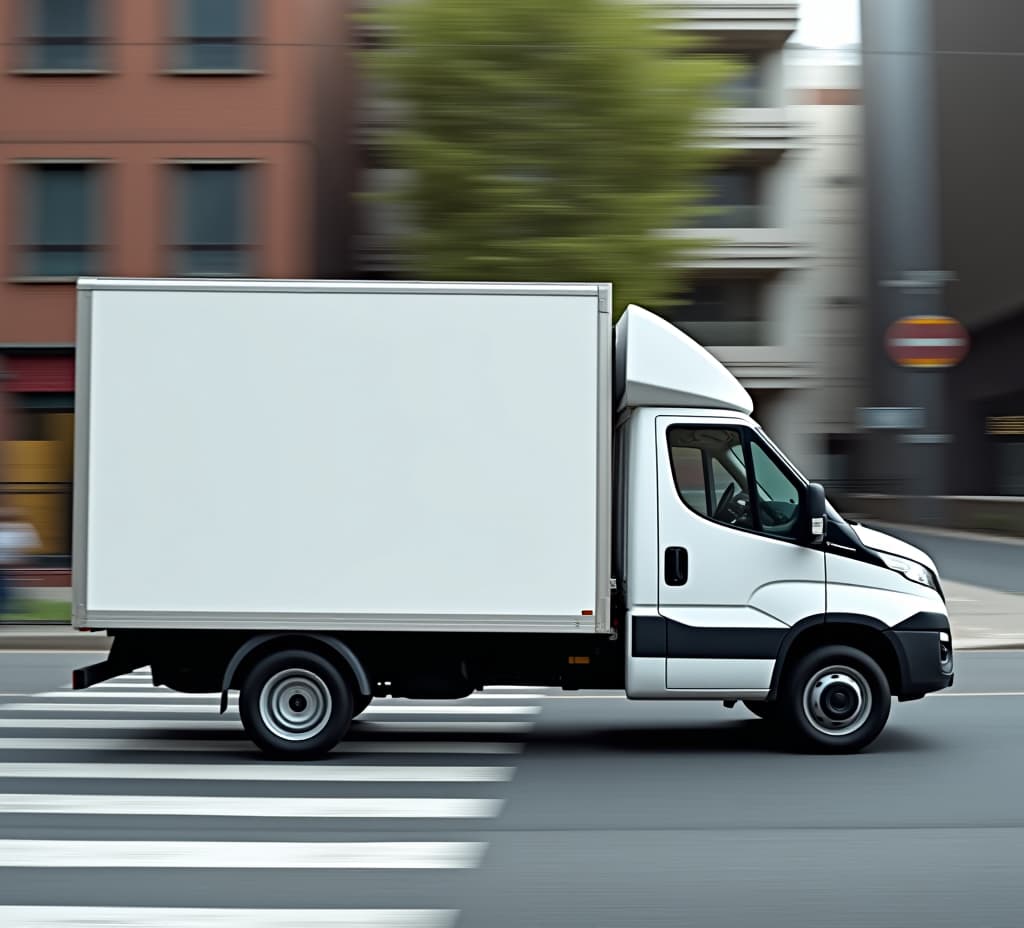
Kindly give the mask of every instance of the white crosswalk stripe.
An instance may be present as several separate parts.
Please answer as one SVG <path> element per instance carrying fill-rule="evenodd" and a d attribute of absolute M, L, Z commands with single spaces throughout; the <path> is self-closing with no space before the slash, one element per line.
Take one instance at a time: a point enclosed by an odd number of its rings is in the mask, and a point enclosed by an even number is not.
<path fill-rule="evenodd" d="M 180 714 L 219 712 L 219 705 L 205 696 L 206 702 L 201 705 L 176 699 L 151 703 L 91 702 L 84 703 L 74 698 L 65 698 L 59 701 L 42 699 L 38 701 L 14 703 L 0 706 L 3 711 L 28 712 L 51 712 L 98 713 Z M 374 718 L 397 715 L 473 715 L 482 716 L 503 715 L 507 716 L 524 715 L 535 715 L 541 711 L 539 706 L 453 705 L 429 706 L 409 704 L 370 706 L 361 717 Z M 226 714 L 237 715 L 237 709 L 230 708 Z"/>
<path fill-rule="evenodd" d="M 133 738 L 75 738 L 38 736 L 33 738 L 16 738 L 0 737 L 0 751 L 93 751 L 116 752 L 120 751 L 189 753 L 254 752 L 255 748 L 241 740 L 187 740 L 176 738 L 137 737 Z M 522 753 L 522 745 L 517 743 L 476 741 L 456 742 L 429 741 L 419 742 L 347 741 L 336 746 L 333 753 L 350 754 L 410 754 L 505 755 Z"/>
<path fill-rule="evenodd" d="M 486 845 L 479 842 L 369 842 L 262 842 L 107 840 L 34 840 L 0 839 L 0 868 L 157 868 L 202 869 L 440 869 L 476 867 L 479 863 Z"/>
<path fill-rule="evenodd" d="M 90 699 L 153 699 L 178 702 L 200 702 L 219 707 L 219 695 L 180 693 L 158 687 L 142 687 L 134 686 L 128 687 L 122 686 L 114 688 L 96 687 L 87 692 Z M 523 694 L 481 692 L 453 701 L 449 700 L 415 701 L 400 699 L 389 700 L 388 705 L 437 708 L 446 705 L 453 708 L 503 702 L 522 703 Z M 33 700 L 58 700 L 67 702 L 75 696 L 70 690 L 46 692 L 32 695 Z M 237 693 L 231 692 L 230 702 L 237 703 Z M 537 693 L 532 698 L 540 698 L 549 694 Z"/>
<path fill-rule="evenodd" d="M 136 907 L 116 908 L 104 906 L 0 906 L 0 925 L 22 928 L 317 928 L 324 925 L 333 928 L 453 928 L 459 912 L 450 910 L 340 909 L 306 909 L 168 908 Z"/>
<path fill-rule="evenodd" d="M 281 763 L 209 764 L 172 763 L 166 764 L 142 763 L 22 763 L 0 762 L 0 778 L 95 779 L 116 780 L 131 779 L 184 780 L 205 780 L 228 779 L 235 782 L 256 781 L 341 783 L 346 782 L 504 782 L 512 778 L 514 768 L 502 766 L 458 766 L 302 765 Z"/>
<path fill-rule="evenodd" d="M 458 898 L 430 897 L 436 908 L 415 908 L 415 884 L 399 873 L 466 870 L 478 867 L 487 846 L 467 832 L 502 813 L 504 788 L 516 771 L 507 763 L 524 750 L 521 738 L 535 725 L 542 700 L 556 691 L 543 687 L 495 687 L 458 701 L 378 700 L 368 707 L 330 758 L 314 763 L 282 763 L 265 760 L 242 733 L 235 694 L 223 716 L 216 695 L 178 693 L 154 686 L 146 669 L 80 692 L 53 691 L 0 704 L 0 901 L 0 921 L 0 926 L 164 928 L 276 928 L 327 925 L 373 928 L 452 928 L 458 917 Z M 178 874 L 207 888 L 194 906 L 186 893 L 167 899 L 133 899 L 120 906 L 116 869 Z M 19 874 L 55 870 L 91 872 L 90 888 L 99 880 L 109 889 L 80 900 L 40 893 L 30 906 L 19 893 Z M 265 871 L 285 889 L 263 900 L 274 908 L 239 908 L 236 874 Z M 353 907 L 305 908 L 305 885 L 288 895 L 289 873 L 316 880 L 335 874 L 323 899 L 352 899 Z M 364 871 L 397 874 L 378 896 L 357 895 Z M 208 887 L 224 885 L 222 907 L 212 904 Z"/>
<path fill-rule="evenodd" d="M 396 798 L 358 797 L 258 797 L 174 795 L 169 796 L 84 794 L 80 795 L 52 794 L 0 794 L 0 814 L 149 815 L 173 815 L 217 817 L 300 818 L 484 818 L 498 816 L 503 803 L 498 799 Z"/>
<path fill-rule="evenodd" d="M 6 718 L 1 715 L 6 708 L 0 704 L 0 729 L 28 729 L 33 730 L 54 729 L 127 730 L 151 733 L 163 731 L 179 733 L 187 730 L 198 731 L 202 730 L 226 732 L 239 731 L 238 716 L 216 716 L 212 718 L 186 718 L 171 720 L 126 719 L 69 717 L 55 718 L 18 717 Z M 443 720 L 438 722 L 421 720 L 364 722 L 360 720 L 358 731 L 399 734 L 415 732 L 429 733 L 433 735 L 467 733 L 491 736 L 498 734 L 522 734 L 532 730 L 533 722 L 496 722 L 486 721 L 468 722 Z"/>

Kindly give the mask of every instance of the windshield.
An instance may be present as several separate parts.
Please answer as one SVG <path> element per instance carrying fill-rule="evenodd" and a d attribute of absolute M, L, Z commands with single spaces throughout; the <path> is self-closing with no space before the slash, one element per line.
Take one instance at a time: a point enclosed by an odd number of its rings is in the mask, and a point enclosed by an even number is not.
<path fill-rule="evenodd" d="M 833 533 L 846 544 L 857 539 L 845 518 L 835 509 L 830 500 L 826 499 L 826 512 L 827 520 L 830 526 L 836 526 L 837 531 Z M 810 483 L 780 449 L 760 427 L 755 430 L 758 439 L 771 449 L 774 454 L 791 470 L 793 478 L 799 481 L 803 487 Z"/>

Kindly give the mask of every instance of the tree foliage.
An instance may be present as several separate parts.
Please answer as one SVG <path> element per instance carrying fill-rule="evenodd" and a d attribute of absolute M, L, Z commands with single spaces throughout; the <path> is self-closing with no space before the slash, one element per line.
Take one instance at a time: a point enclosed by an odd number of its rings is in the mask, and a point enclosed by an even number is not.
<path fill-rule="evenodd" d="M 369 52 L 371 67 L 399 116 L 382 140 L 390 163 L 400 168 L 403 181 L 393 194 L 409 223 L 398 245 L 411 275 L 433 279 L 608 281 L 615 283 L 619 311 L 624 302 L 656 302 L 678 288 L 684 243 L 663 234 L 668 229 L 691 226 L 700 209 L 699 175 L 708 168 L 710 154 L 695 143 L 716 88 L 733 72 L 727 60 L 694 52 L 693 40 L 655 27 L 648 8 L 630 0 L 390 0 L 368 16 L 387 38 L 383 48 Z"/>

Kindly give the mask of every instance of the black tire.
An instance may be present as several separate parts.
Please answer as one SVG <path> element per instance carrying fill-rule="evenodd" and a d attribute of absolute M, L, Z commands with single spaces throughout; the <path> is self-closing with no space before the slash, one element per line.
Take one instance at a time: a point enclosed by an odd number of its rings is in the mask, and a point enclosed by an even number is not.
<path fill-rule="evenodd" d="M 281 759 L 311 759 L 324 756 L 337 744 L 347 731 L 353 716 L 353 701 L 350 687 L 342 674 L 329 660 L 314 652 L 296 649 L 270 654 L 258 661 L 250 670 L 242 683 L 239 704 L 242 723 L 251 740 L 269 756 Z"/>
<path fill-rule="evenodd" d="M 775 721 L 778 717 L 779 704 L 775 701 L 757 700 L 743 700 L 743 704 L 747 710 L 762 720 L 771 721 Z"/>
<path fill-rule="evenodd" d="M 875 660 L 862 651 L 846 646 L 826 646 L 813 651 L 798 660 L 787 673 L 779 694 L 779 719 L 786 725 L 796 748 L 807 752 L 836 754 L 857 752 L 872 743 L 885 727 L 891 708 L 891 692 L 887 678 Z"/>
<path fill-rule="evenodd" d="M 353 701 L 353 718 L 357 717 L 369 706 L 372 701 L 372 696 L 363 694 L 357 691 L 352 693 Z"/>

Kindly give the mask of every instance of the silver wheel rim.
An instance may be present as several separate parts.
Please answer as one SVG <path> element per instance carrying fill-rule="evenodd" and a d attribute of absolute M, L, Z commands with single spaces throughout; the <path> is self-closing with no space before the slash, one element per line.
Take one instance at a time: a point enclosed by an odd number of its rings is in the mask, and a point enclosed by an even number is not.
<path fill-rule="evenodd" d="M 330 692 L 326 684 L 317 674 L 305 669 L 288 669 L 276 673 L 262 687 L 259 700 L 259 709 L 261 720 L 268 730 L 276 736 L 286 741 L 302 741 L 314 738 L 327 726 L 331 716 L 332 702 Z"/>
<path fill-rule="evenodd" d="M 815 730 L 822 734 L 833 737 L 847 736 L 859 730 L 867 721 L 872 709 L 872 691 L 867 679 L 859 670 L 846 666 L 837 665 L 827 667 L 815 673 L 804 688 L 803 697 L 803 710 L 806 718 Z"/>

